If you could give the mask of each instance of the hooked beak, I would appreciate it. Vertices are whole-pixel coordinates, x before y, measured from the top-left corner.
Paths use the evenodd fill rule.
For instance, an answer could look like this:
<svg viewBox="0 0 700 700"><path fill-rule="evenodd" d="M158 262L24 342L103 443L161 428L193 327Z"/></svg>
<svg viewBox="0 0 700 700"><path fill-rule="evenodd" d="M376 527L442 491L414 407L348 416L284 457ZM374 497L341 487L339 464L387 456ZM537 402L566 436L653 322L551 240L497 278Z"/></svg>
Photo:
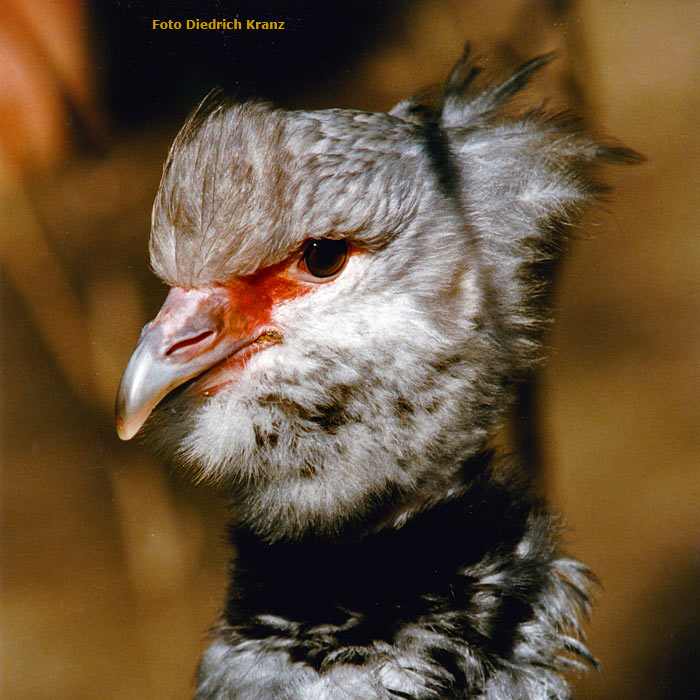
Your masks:
<svg viewBox="0 0 700 700"><path fill-rule="evenodd" d="M172 390L216 365L255 341L256 337L252 324L231 305L230 295L225 287L213 286L193 289L172 288L157 316L144 327L135 350L123 374L116 399L116 420L118 436L123 440L129 440L138 432L156 405Z"/></svg>

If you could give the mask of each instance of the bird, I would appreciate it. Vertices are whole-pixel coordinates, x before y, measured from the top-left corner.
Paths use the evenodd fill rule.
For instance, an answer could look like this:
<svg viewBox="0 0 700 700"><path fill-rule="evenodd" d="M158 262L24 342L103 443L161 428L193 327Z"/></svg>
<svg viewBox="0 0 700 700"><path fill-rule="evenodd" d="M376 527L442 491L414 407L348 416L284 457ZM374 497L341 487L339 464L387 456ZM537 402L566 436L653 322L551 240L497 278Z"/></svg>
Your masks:
<svg viewBox="0 0 700 700"><path fill-rule="evenodd" d="M214 92L197 107L173 141L154 203L149 250L152 269L171 288L159 313L144 328L122 378L116 401L117 434L127 441L143 428L155 445L199 479L219 483L232 502L232 575L220 615L196 674L195 700L563 699L571 697L565 673L598 664L584 644L582 625L589 613L595 578L588 568L560 550L560 519L532 489L522 468L491 446L519 383L541 359L551 268L587 207L607 194L599 174L604 163L635 163L637 155L614 140L591 139L573 118L538 107L513 111L512 100L553 57L530 59L500 82L485 78L467 47L439 92L405 99L388 112L283 110L263 101L236 102Z"/></svg>

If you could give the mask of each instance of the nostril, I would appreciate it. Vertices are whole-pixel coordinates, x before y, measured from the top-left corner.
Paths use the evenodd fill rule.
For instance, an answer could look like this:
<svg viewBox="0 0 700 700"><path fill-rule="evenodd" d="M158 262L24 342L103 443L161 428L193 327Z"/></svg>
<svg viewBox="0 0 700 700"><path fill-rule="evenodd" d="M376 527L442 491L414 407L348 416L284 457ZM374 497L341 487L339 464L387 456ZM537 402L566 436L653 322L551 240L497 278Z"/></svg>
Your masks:
<svg viewBox="0 0 700 700"><path fill-rule="evenodd" d="M214 331L210 330L201 333L195 336L189 337L175 343L166 351L165 355L168 356L173 354L183 349L195 346L214 334Z"/></svg>

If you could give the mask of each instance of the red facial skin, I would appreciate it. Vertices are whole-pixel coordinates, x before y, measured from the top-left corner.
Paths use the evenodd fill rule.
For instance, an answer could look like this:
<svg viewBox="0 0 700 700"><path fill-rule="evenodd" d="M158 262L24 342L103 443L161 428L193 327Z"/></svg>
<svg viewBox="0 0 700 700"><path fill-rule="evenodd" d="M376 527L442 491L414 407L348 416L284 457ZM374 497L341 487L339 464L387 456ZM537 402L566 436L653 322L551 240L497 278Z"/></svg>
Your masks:
<svg viewBox="0 0 700 700"><path fill-rule="evenodd" d="M272 309L281 303L304 295L315 288L314 284L296 279L288 274L289 268L298 263L296 257L292 261L286 260L245 277L241 277L224 286L229 299L228 307L238 311L236 317L251 329L261 328L270 321ZM242 329L230 326L227 331L239 334Z"/></svg>
<svg viewBox="0 0 700 700"><path fill-rule="evenodd" d="M282 341L282 337L270 324L272 310L282 303L302 296L314 290L316 284L294 278L287 271L299 262L296 255L291 261L287 260L219 287L220 291L226 298L221 334L241 338L250 338L251 342L210 369L193 384L190 391L196 395L211 396L233 381L253 354Z"/></svg>
<svg viewBox="0 0 700 700"><path fill-rule="evenodd" d="M304 261L304 249L284 261L225 284L212 284L192 288L172 287L157 317L146 326L122 378L116 401L117 430L121 438L127 440L136 434L156 405L172 390L190 380L194 380L187 391L194 395L211 396L239 377L240 371L254 353L283 341L282 335L272 322L272 311L281 304L302 296L318 288L319 284L331 282L340 274L348 258L359 251L349 249L341 267L328 277L320 277L310 273Z"/></svg>

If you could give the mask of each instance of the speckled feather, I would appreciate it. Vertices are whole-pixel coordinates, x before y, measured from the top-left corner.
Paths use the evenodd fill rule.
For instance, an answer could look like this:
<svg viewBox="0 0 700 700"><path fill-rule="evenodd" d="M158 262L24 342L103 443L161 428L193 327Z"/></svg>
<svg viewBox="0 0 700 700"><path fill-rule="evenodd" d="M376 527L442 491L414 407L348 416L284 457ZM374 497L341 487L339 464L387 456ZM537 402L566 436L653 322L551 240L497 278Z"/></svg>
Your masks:
<svg viewBox="0 0 700 700"><path fill-rule="evenodd" d="M504 117L502 107L548 59L531 60L500 85L474 88L477 72L465 55L452 73L437 107L408 99L386 115L342 110L294 113L258 103L233 104L214 97L198 108L173 143L154 208L151 250L153 268L167 283L186 287L225 282L286 259L309 239L345 238L365 254L352 257L338 279L271 311L284 341L252 356L242 377L215 396L196 398L174 391L148 423L155 440L203 478L218 480L230 490L236 515L232 538L238 552L229 599L199 672L197 699L479 698L549 700L568 698L568 688L559 671L592 662L580 640L579 616L588 610L589 575L582 566L558 553L551 518L509 469L499 467L483 446L500 424L516 383L538 358L549 266L585 205L604 191L594 176L602 161L634 161L633 152L589 139L570 120L533 111L518 117Z"/></svg>

